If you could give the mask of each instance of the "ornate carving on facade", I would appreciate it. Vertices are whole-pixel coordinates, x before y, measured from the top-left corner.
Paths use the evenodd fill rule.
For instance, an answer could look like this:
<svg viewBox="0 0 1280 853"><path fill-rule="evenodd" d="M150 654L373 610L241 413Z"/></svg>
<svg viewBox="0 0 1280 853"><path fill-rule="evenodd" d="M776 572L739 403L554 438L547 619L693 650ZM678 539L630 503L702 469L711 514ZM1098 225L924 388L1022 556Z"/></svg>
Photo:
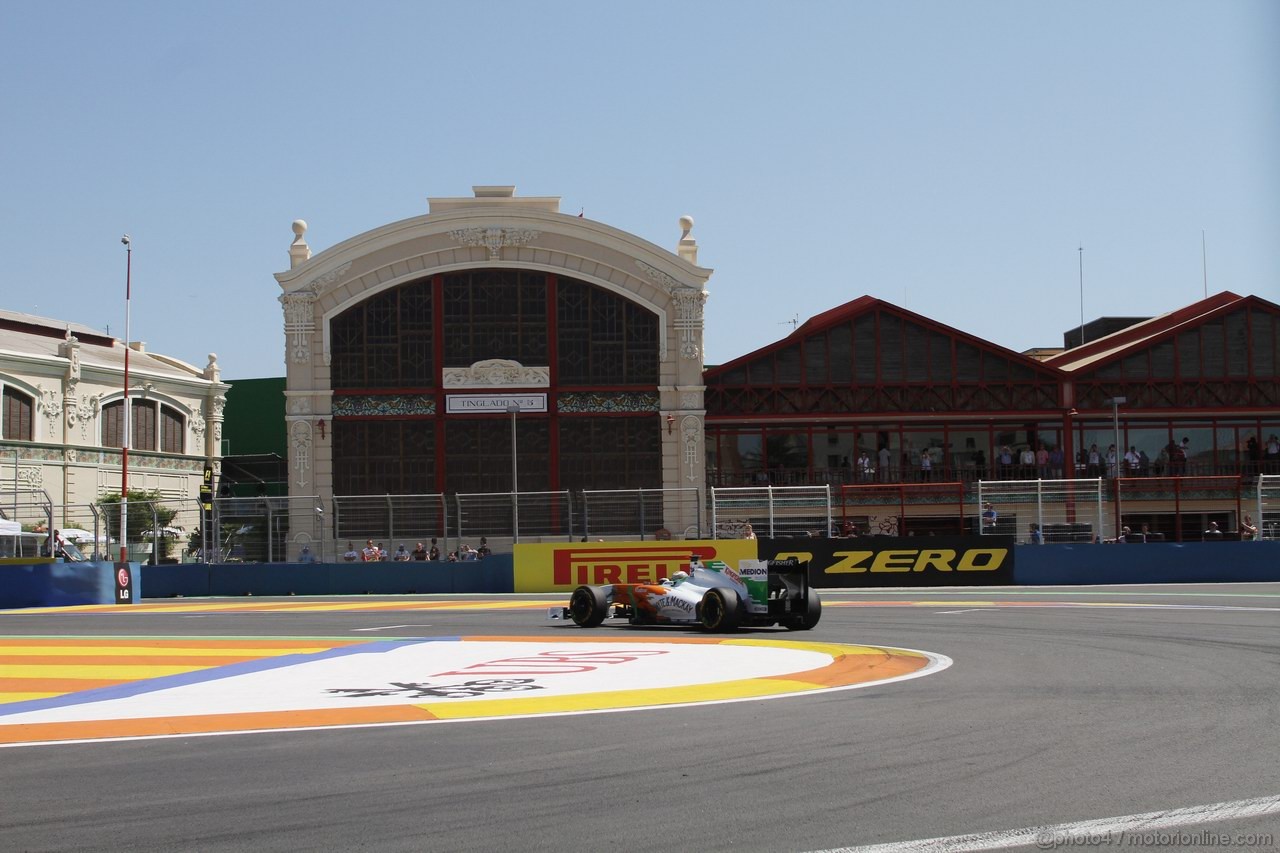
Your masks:
<svg viewBox="0 0 1280 853"><path fill-rule="evenodd" d="M448 235L459 243L468 246L481 246L487 248L491 260L499 259L502 247L521 247L540 237L540 231L528 229L506 228L495 226L450 230Z"/></svg>
<svg viewBox="0 0 1280 853"><path fill-rule="evenodd" d="M433 415L436 411L435 399L430 395L408 394L400 395L339 395L334 397L332 403L332 415L337 416L382 416Z"/></svg>
<svg viewBox="0 0 1280 853"><path fill-rule="evenodd" d="M698 391L691 392L687 391L680 394L679 399L679 404L682 409L700 409L702 405L702 396Z"/></svg>
<svg viewBox="0 0 1280 853"><path fill-rule="evenodd" d="M317 297L316 293L307 290L280 295L279 299L283 306L285 317L285 332L288 340L287 345L290 360L296 363L309 363L311 359L310 341L315 329L314 307Z"/></svg>
<svg viewBox="0 0 1280 853"><path fill-rule="evenodd" d="M303 415L312 413L312 399L308 396L297 396L289 398L287 409L288 414L295 415Z"/></svg>
<svg viewBox="0 0 1280 853"><path fill-rule="evenodd" d="M443 368L442 373L442 384L447 388L534 387L550 387L550 374L549 367L526 367L515 361L504 359L489 359L477 362L467 368Z"/></svg>
<svg viewBox="0 0 1280 853"><path fill-rule="evenodd" d="M217 395L213 397L213 418L222 419L226 403L226 397L222 395Z"/></svg>
<svg viewBox="0 0 1280 853"><path fill-rule="evenodd" d="M61 391L57 389L46 389L41 385L37 386L41 396L40 406L48 420L51 429L55 426L63 410L63 401Z"/></svg>
<svg viewBox="0 0 1280 853"><path fill-rule="evenodd" d="M18 479L21 486L30 489L39 489L43 487L43 466L37 466L23 467L19 466L17 470Z"/></svg>
<svg viewBox="0 0 1280 853"><path fill-rule="evenodd" d="M89 441L91 427L100 409L101 396L94 396L82 399L75 394L73 386L65 397L65 407L67 425L71 430L79 427L83 441Z"/></svg>
<svg viewBox="0 0 1280 853"><path fill-rule="evenodd" d="M665 290L670 293L677 290L686 288L685 286L669 275L637 259L635 262L636 266L651 280L658 284Z"/></svg>
<svg viewBox="0 0 1280 853"><path fill-rule="evenodd" d="M684 447L684 464L687 480L696 483L700 480L699 466L702 455L700 444L702 433L702 426L699 418L690 415L682 418L681 423L681 435Z"/></svg>
<svg viewBox="0 0 1280 853"><path fill-rule="evenodd" d="M676 308L674 327L680 334L680 356L687 360L700 358L700 345L703 326L703 310L708 294L704 291L689 289L683 289L672 293L672 299Z"/></svg>
<svg viewBox="0 0 1280 853"><path fill-rule="evenodd" d="M351 262L347 262L326 274L312 279L303 289L310 292L313 296L319 296L332 287L345 276L351 266Z"/></svg>
<svg viewBox="0 0 1280 853"><path fill-rule="evenodd" d="M309 474L311 467L312 453L312 442L311 427L309 421L295 420L290 427L290 443L293 454L294 483L300 488L307 488L309 481Z"/></svg>
<svg viewBox="0 0 1280 853"><path fill-rule="evenodd" d="M64 460L68 463L77 463L79 455L77 450L73 448L66 448L64 452Z"/></svg>
<svg viewBox="0 0 1280 853"><path fill-rule="evenodd" d="M202 443L206 429L206 423L205 419L199 410L193 411L189 420L191 430L198 442Z"/></svg>
<svg viewBox="0 0 1280 853"><path fill-rule="evenodd" d="M659 412L659 394L650 392L615 392L598 391L594 392L568 392L557 395L556 408L559 413L642 413Z"/></svg>

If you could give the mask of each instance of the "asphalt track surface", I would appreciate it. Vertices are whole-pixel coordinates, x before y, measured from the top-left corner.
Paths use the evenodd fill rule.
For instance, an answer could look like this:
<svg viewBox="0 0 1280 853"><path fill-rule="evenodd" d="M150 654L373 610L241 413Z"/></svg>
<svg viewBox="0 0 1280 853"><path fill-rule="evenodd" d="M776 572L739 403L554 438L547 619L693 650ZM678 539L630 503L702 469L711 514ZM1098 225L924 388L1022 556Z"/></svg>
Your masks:
<svg viewBox="0 0 1280 853"><path fill-rule="evenodd" d="M1280 584L825 592L823 621L812 633L768 636L926 650L951 657L953 666L929 676L867 688L769 700L596 714L406 726L277 732L0 748L0 850L313 850L568 851L612 849L811 851L1012 830L1280 795ZM0 615L0 636L368 636L370 627L398 636L533 635L578 629L546 624L535 610L424 611L154 615L28 612ZM1280 835L1280 811L1193 826L1187 830ZM1198 842L1178 849L1223 849Z"/></svg>

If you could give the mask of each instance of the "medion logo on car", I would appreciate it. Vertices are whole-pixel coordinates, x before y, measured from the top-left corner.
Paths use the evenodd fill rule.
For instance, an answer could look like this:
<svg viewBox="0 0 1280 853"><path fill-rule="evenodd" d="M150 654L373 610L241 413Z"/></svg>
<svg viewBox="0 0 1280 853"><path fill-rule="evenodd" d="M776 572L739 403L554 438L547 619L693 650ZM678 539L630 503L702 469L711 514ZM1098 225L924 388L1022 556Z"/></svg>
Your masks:
<svg viewBox="0 0 1280 853"><path fill-rule="evenodd" d="M880 573L996 571L1004 564L1009 554L1008 548L988 548L956 549L938 548L931 549L841 550L833 551L834 562L823 570L823 574ZM812 555L804 553L787 553L777 555L781 558L794 556L803 560L812 560Z"/></svg>
<svg viewBox="0 0 1280 853"><path fill-rule="evenodd" d="M714 547L700 546L668 546L647 547L589 547L556 549L553 559L553 581L556 585L581 584L593 585L653 583L678 571L687 570L690 556L697 553L704 562L715 558L717 552Z"/></svg>

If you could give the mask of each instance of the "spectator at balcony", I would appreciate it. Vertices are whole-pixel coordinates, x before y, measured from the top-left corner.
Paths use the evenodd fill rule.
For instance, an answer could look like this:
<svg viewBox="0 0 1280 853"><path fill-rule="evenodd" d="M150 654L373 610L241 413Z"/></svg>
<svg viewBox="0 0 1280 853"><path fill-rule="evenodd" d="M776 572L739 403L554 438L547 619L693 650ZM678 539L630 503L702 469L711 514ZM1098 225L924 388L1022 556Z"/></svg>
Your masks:
<svg viewBox="0 0 1280 853"><path fill-rule="evenodd" d="M379 561L388 561L390 557L390 554L385 547L384 543L379 542L377 546L377 555L376 559Z"/></svg>
<svg viewBox="0 0 1280 853"><path fill-rule="evenodd" d="M1049 452L1041 442L1036 451L1035 457L1037 470L1037 475L1039 479L1046 479L1050 476L1049 471Z"/></svg>
<svg viewBox="0 0 1280 853"><path fill-rule="evenodd" d="M1030 523L1029 543L1035 545L1040 545L1044 544L1043 534L1039 524L1035 523Z"/></svg>
<svg viewBox="0 0 1280 853"><path fill-rule="evenodd" d="M1131 529L1127 526L1122 526L1120 533L1115 540L1117 544L1126 544L1130 542L1135 541Z"/></svg>
<svg viewBox="0 0 1280 853"><path fill-rule="evenodd" d="M981 517L982 532L985 534L990 534L994 533L998 519L998 514L992 503L987 502L984 507Z"/></svg>
<svg viewBox="0 0 1280 853"><path fill-rule="evenodd" d="M458 554L456 551L452 551L447 554L445 561L449 563L455 563L459 561Z"/></svg>
<svg viewBox="0 0 1280 853"><path fill-rule="evenodd" d="M482 536L480 542L479 546L476 550L477 559L483 559L492 553L490 548L487 543L487 538Z"/></svg>
<svg viewBox="0 0 1280 853"><path fill-rule="evenodd" d="M932 478L932 468L933 462L931 449L927 447L920 452L920 460L921 482L930 482Z"/></svg>
<svg viewBox="0 0 1280 853"><path fill-rule="evenodd" d="M1166 447L1168 459L1168 473L1172 476L1182 476L1186 471L1187 454L1185 448L1189 443L1185 438L1182 446L1172 439Z"/></svg>
<svg viewBox="0 0 1280 853"><path fill-rule="evenodd" d="M1124 456L1124 475L1129 476L1136 476L1139 474L1141 465L1140 457L1135 446L1131 446Z"/></svg>
<svg viewBox="0 0 1280 853"><path fill-rule="evenodd" d="M1049 453L1049 460L1050 476L1055 479L1062 479L1064 476L1065 456L1061 445L1054 447Z"/></svg>
<svg viewBox="0 0 1280 853"><path fill-rule="evenodd" d="M422 542L418 542L415 548L411 553L411 559L415 561L426 561L428 558L428 553Z"/></svg>
<svg viewBox="0 0 1280 853"><path fill-rule="evenodd" d="M1272 474L1280 473L1280 440L1274 432L1269 437L1265 446L1263 462L1264 467L1267 473Z"/></svg>
<svg viewBox="0 0 1280 853"><path fill-rule="evenodd" d="M1029 445L1019 453L1019 461L1020 465L1019 478L1028 479L1034 477L1036 458L1035 452Z"/></svg>
<svg viewBox="0 0 1280 853"><path fill-rule="evenodd" d="M468 543L463 543L460 547L458 554L459 561L474 561L478 558L475 551Z"/></svg>
<svg viewBox="0 0 1280 853"><path fill-rule="evenodd" d="M1223 538L1223 534L1218 525L1217 522L1211 521L1208 527L1203 534L1204 541L1221 541Z"/></svg>
<svg viewBox="0 0 1280 853"><path fill-rule="evenodd" d="M879 478L881 482L890 482L890 452L887 446L882 444L878 451Z"/></svg>
<svg viewBox="0 0 1280 853"><path fill-rule="evenodd" d="M873 474L873 469L871 459L868 452L864 449L857 459L857 477L859 482L870 482Z"/></svg>
<svg viewBox="0 0 1280 853"><path fill-rule="evenodd" d="M1009 445L1004 445L998 450L997 463L997 479L1010 479L1012 475L1014 460L1014 455Z"/></svg>
<svg viewBox="0 0 1280 853"><path fill-rule="evenodd" d="M394 555L393 560L399 562L406 562L410 560L411 556L404 543L401 543Z"/></svg>
<svg viewBox="0 0 1280 853"><path fill-rule="evenodd" d="M1106 476L1111 479L1115 479L1119 473L1118 467L1119 461L1119 456L1117 448L1115 444L1110 444L1106 456L1107 472Z"/></svg>
<svg viewBox="0 0 1280 853"><path fill-rule="evenodd" d="M437 542L437 540L434 536L430 541L430 547L428 553L428 560L433 561L440 561L440 551Z"/></svg>
<svg viewBox="0 0 1280 853"><path fill-rule="evenodd" d="M1241 541L1250 541L1255 539L1257 535L1257 528L1254 524L1250 515L1246 514L1243 519L1240 525L1240 537Z"/></svg>
<svg viewBox="0 0 1280 853"><path fill-rule="evenodd" d="M1151 460L1144 450L1138 450L1138 475L1144 477L1150 476L1151 471Z"/></svg>
<svg viewBox="0 0 1280 853"><path fill-rule="evenodd" d="M315 554L311 552L309 545L304 545L301 550L299 557L299 562L304 563L314 563L318 562Z"/></svg>
<svg viewBox="0 0 1280 853"><path fill-rule="evenodd" d="M1102 460L1102 456L1095 443L1090 445L1087 457L1087 461L1086 476L1090 478L1098 478L1103 476Z"/></svg>
<svg viewBox="0 0 1280 853"><path fill-rule="evenodd" d="M751 524L747 522L743 529L743 539L752 540L756 540L756 535Z"/></svg>
<svg viewBox="0 0 1280 853"><path fill-rule="evenodd" d="M356 562L361 560L361 552L355 548L353 542L348 541L348 550L343 555L344 562Z"/></svg>

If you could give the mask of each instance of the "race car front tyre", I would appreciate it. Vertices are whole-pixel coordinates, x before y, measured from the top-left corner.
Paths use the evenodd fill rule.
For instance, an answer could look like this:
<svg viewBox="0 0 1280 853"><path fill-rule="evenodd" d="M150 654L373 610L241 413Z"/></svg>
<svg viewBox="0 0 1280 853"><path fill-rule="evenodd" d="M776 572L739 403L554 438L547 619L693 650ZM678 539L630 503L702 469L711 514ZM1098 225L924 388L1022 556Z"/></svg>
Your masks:
<svg viewBox="0 0 1280 853"><path fill-rule="evenodd" d="M809 588L805 613L792 618L784 624L788 630L811 630L817 625L821 617L822 606L820 597L815 590Z"/></svg>
<svg viewBox="0 0 1280 853"><path fill-rule="evenodd" d="M603 591L597 587L585 586L580 586L572 593L569 605L570 616L575 624L583 628L591 628L599 626L606 617L608 609L606 598Z"/></svg>
<svg viewBox="0 0 1280 853"><path fill-rule="evenodd" d="M702 599L699 614L700 621L704 629L711 632L728 632L736 630L741 623L742 605L739 595L731 588L714 588L707 591Z"/></svg>

